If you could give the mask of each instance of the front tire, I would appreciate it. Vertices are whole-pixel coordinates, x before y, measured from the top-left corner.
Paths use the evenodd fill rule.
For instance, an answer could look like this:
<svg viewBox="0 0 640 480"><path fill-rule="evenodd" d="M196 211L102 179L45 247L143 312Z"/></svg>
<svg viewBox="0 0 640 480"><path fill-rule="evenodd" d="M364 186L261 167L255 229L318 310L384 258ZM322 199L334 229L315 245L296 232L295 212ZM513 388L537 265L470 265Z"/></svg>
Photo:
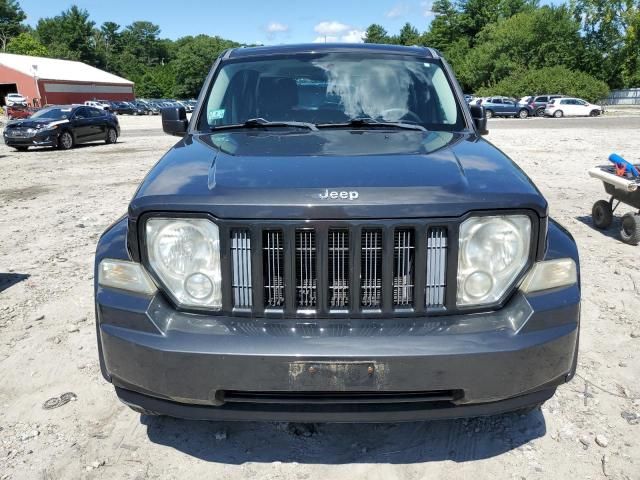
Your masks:
<svg viewBox="0 0 640 480"><path fill-rule="evenodd" d="M58 148L62 150L68 150L72 148L73 148L75 142L73 137L71 133L67 131L65 131L60 134L60 136L58 140Z"/></svg>
<svg viewBox="0 0 640 480"><path fill-rule="evenodd" d="M560 110L558 110L552 115L556 118L562 118L564 115L564 113Z"/></svg>
<svg viewBox="0 0 640 480"><path fill-rule="evenodd" d="M486 110L486 118L489 119L493 118L494 116L494 112L491 110Z"/></svg>
<svg viewBox="0 0 640 480"><path fill-rule="evenodd" d="M600 111L596 110L594 110L590 112L590 117L596 117L600 116Z"/></svg>
<svg viewBox="0 0 640 480"><path fill-rule="evenodd" d="M620 233L622 241L630 245L636 245L640 244L640 215L633 213L628 213L623 216L621 228Z"/></svg>
<svg viewBox="0 0 640 480"><path fill-rule="evenodd" d="M16 151L21 152L26 152L28 150L28 146L15 146L13 147Z"/></svg>
<svg viewBox="0 0 640 480"><path fill-rule="evenodd" d="M594 204L592 211L592 218L595 226L599 229L604 230L610 227L612 223L613 219L613 213L612 208L610 202L604 200L600 200Z"/></svg>
<svg viewBox="0 0 640 480"><path fill-rule="evenodd" d="M107 132L107 135L105 141L106 144L113 144L117 142L117 133L115 129L111 128L109 128Z"/></svg>
<svg viewBox="0 0 640 480"><path fill-rule="evenodd" d="M536 110L535 115L538 117L545 117L545 109L543 108L539 108L541 109Z"/></svg>

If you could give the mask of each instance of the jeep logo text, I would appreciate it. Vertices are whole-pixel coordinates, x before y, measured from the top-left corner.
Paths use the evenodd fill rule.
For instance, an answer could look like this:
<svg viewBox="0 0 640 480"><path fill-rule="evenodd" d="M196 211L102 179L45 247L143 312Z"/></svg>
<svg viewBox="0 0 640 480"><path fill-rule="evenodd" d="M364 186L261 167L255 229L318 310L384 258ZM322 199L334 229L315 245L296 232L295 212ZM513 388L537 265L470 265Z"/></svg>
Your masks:
<svg viewBox="0 0 640 480"><path fill-rule="evenodd" d="M324 192L319 195L320 199L326 200L327 199L338 199L351 200L355 200L359 198L359 193L356 191L329 191L327 188Z"/></svg>

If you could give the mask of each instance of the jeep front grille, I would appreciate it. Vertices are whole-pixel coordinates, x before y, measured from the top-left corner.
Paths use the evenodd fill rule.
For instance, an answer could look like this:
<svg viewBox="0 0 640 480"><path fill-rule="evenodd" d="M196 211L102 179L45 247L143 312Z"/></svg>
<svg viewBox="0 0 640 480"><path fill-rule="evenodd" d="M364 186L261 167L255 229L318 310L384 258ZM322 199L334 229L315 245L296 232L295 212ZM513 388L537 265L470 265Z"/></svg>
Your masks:
<svg viewBox="0 0 640 480"><path fill-rule="evenodd" d="M393 280L394 306L411 307L413 303L413 291L414 287L413 280L414 252L415 247L414 242L414 231L411 229L398 229L395 231L394 246L394 276Z"/></svg>
<svg viewBox="0 0 640 480"><path fill-rule="evenodd" d="M349 302L350 290L349 286L350 278L350 257L349 234L348 230L329 230L328 255L328 287L329 309L343 309L349 307Z"/></svg>
<svg viewBox="0 0 640 480"><path fill-rule="evenodd" d="M231 254L233 262L233 282L232 286L234 302L234 305L239 308L251 308L253 304L252 298L251 259L251 242L249 230L232 230L231 247Z"/></svg>
<svg viewBox="0 0 640 480"><path fill-rule="evenodd" d="M361 246L361 306L365 308L377 308L381 306L382 282L382 261L383 257L382 234L382 230L364 230L362 235Z"/></svg>
<svg viewBox="0 0 640 480"><path fill-rule="evenodd" d="M263 261L264 283L264 295L266 307L281 307L285 304L284 273L284 243L282 231L268 231L263 231Z"/></svg>
<svg viewBox="0 0 640 480"><path fill-rule="evenodd" d="M424 313L428 310L441 309L447 304L447 290L448 236L449 226L431 226L412 223L406 224L352 225L347 222L320 221L297 224L233 227L228 230L228 270L232 279L226 305L235 311L248 311L253 315L308 316L359 315Z"/></svg>
<svg viewBox="0 0 640 480"><path fill-rule="evenodd" d="M298 307L303 309L315 307L317 299L316 291L317 285L316 260L315 231L311 230L298 230L296 233L296 244L295 248L296 254L296 302Z"/></svg>

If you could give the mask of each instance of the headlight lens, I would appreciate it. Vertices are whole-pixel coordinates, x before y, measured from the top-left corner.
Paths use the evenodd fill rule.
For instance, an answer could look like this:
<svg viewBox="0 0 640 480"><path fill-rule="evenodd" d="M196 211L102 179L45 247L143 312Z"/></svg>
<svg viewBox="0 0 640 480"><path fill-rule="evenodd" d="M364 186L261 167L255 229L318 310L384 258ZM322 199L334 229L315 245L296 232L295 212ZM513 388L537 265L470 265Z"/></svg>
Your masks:
<svg viewBox="0 0 640 480"><path fill-rule="evenodd" d="M215 224L206 219L190 219L150 218L146 224L147 252L150 266L176 300L182 305L205 307L213 309L220 309L222 304L219 229Z"/></svg>
<svg viewBox="0 0 640 480"><path fill-rule="evenodd" d="M467 220L460 226L457 302L458 306L479 306L497 302L511 286L526 265L530 250L531 234L531 220L527 215L510 216L475 217Z"/></svg>

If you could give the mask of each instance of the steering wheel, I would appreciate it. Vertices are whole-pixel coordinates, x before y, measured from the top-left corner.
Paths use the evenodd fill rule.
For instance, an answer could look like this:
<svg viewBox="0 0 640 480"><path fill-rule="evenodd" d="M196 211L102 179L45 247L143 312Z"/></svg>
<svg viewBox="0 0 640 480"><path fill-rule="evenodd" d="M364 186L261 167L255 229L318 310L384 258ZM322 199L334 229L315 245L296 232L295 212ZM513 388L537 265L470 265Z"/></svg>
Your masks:
<svg viewBox="0 0 640 480"><path fill-rule="evenodd" d="M400 108L393 108L382 111L381 117L385 118L392 113L398 113L403 114L397 118L399 120L404 119L408 117L413 121L418 124L422 124L422 119L415 113L411 111Z"/></svg>

